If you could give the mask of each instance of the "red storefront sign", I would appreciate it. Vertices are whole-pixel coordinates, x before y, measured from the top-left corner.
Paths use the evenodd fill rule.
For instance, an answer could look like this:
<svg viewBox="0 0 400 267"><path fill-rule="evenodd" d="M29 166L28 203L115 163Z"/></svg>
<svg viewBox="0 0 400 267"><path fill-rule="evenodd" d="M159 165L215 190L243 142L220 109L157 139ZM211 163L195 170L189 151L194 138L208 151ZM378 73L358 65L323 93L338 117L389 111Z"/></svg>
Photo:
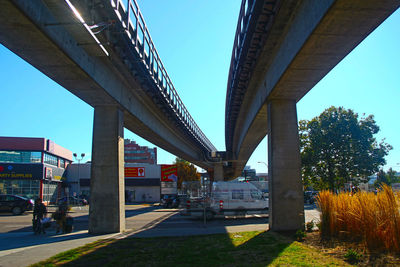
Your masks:
<svg viewBox="0 0 400 267"><path fill-rule="evenodd" d="M177 166L175 165L161 165L161 181L166 182L177 182L178 179L177 174Z"/></svg>
<svg viewBox="0 0 400 267"><path fill-rule="evenodd" d="M125 172L124 170L125 176L125 178L140 177L145 177L145 167L125 167Z"/></svg>

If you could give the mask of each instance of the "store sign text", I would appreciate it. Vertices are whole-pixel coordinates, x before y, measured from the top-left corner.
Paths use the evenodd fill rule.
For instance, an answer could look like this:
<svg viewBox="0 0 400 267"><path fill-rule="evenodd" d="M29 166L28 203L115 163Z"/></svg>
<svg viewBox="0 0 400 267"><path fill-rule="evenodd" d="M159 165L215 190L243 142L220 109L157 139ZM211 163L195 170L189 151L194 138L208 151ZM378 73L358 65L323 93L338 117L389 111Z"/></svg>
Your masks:
<svg viewBox="0 0 400 267"><path fill-rule="evenodd" d="M30 173L3 173L5 174L0 174L0 178L31 178L34 176Z"/></svg>

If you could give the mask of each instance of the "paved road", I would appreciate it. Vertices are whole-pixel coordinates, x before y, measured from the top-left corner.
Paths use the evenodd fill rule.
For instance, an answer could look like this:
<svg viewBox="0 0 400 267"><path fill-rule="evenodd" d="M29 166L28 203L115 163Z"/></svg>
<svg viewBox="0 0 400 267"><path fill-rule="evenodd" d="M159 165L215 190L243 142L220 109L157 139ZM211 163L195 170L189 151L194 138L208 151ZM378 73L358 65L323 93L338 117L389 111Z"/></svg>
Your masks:
<svg viewBox="0 0 400 267"><path fill-rule="evenodd" d="M0 213L0 233L5 233L28 232L32 232L32 211L28 211L23 214L18 216L14 216L9 213ZM82 207L74 207L72 212L69 213L70 216L74 217L75 230L82 230L87 229L88 213L88 206L84 206ZM48 210L49 214L47 215L50 216L50 213L54 212L57 209L54 207L49 207Z"/></svg>
<svg viewBox="0 0 400 267"><path fill-rule="evenodd" d="M125 214L126 218L126 229L133 230L137 230L149 224L157 222L161 219L168 217L168 215L175 213L177 210L165 209L161 209L157 206L147 205L127 205ZM25 232L32 233L32 212L30 211L18 216L14 216L10 213L0 213L0 234L5 233L20 233ZM88 205L83 207L74 207L72 211L68 214L74 218L74 231L88 230ZM51 235L55 230L55 225L53 222L51 227L47 232ZM48 210L49 214L55 211L55 208L50 207ZM0 251L1 249L1 243L0 245Z"/></svg>
<svg viewBox="0 0 400 267"><path fill-rule="evenodd" d="M88 207L74 208L71 214L74 218L75 229L71 234L55 235L55 228L50 228L45 235L37 236L32 233L31 228L32 213L19 216L15 216L4 214L0 214L0 267L15 266L26 266L38 262L63 251L69 250L100 239L109 238L141 237L172 236L192 235L263 230L268 230L268 217L260 217L215 219L204 224L202 220L194 220L180 215L178 210L171 210L161 209L157 206L139 205L126 205L126 228L130 230L122 234L115 234L92 236L87 233L88 225ZM306 221L314 220L319 221L319 212L315 210L315 206L305 206L306 217Z"/></svg>

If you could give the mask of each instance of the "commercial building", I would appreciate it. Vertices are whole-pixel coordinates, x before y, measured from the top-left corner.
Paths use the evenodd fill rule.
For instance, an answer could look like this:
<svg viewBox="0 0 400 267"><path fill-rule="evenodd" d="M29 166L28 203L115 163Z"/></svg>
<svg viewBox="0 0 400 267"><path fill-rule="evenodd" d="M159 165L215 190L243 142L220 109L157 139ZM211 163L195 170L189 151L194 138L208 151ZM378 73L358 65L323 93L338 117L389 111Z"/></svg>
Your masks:
<svg viewBox="0 0 400 267"><path fill-rule="evenodd" d="M82 195L88 197L90 196L91 163L72 163L72 152L56 144L52 141L44 138L0 137L0 194L14 194L28 197L33 199L39 197L46 203L54 202L65 195L74 196ZM157 165L157 153L156 148L149 148L145 146L140 146L133 141L125 139L125 202L160 202L161 184L161 165Z"/></svg>
<svg viewBox="0 0 400 267"><path fill-rule="evenodd" d="M160 166L156 165L157 159L157 152L156 148L150 148L146 146L140 146L134 141L125 138L124 143L125 178L126 198L126 202L137 202L145 200L147 202L159 201L160 197ZM81 163L72 163L68 168L67 180L68 182L68 191L71 196L80 195L88 197L90 192L91 162Z"/></svg>
<svg viewBox="0 0 400 267"><path fill-rule="evenodd" d="M46 202L54 201L65 193L62 181L65 180L66 169L72 161L72 152L48 139L42 138L8 137L0 137L0 194L14 194L34 198L40 197Z"/></svg>
<svg viewBox="0 0 400 267"><path fill-rule="evenodd" d="M161 165L142 163L125 163L125 203L140 202L156 202L160 201ZM81 164L71 164L68 169L67 178L70 195L78 195L89 196L90 192L91 162Z"/></svg>
<svg viewBox="0 0 400 267"><path fill-rule="evenodd" d="M68 192L70 196L83 196L87 199L90 195L90 184L91 166L91 162L85 163L73 163L68 166L67 174L66 175L68 187Z"/></svg>
<svg viewBox="0 0 400 267"><path fill-rule="evenodd" d="M125 163L125 201L129 203L130 202L159 202L160 200L161 169L161 165L152 164L130 163Z"/></svg>
<svg viewBox="0 0 400 267"><path fill-rule="evenodd" d="M150 148L146 146L139 146L135 141L127 139L125 139L124 142L124 159L125 163L140 163L157 164L157 149L155 148Z"/></svg>

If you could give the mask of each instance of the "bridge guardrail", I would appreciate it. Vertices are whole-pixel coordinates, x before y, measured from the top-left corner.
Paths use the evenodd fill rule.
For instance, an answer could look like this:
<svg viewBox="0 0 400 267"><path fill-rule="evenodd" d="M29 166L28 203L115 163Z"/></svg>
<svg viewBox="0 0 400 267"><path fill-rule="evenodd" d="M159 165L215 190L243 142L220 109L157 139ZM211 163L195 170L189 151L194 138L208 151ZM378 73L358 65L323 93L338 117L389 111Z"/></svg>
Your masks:
<svg viewBox="0 0 400 267"><path fill-rule="evenodd" d="M239 13L238 21L235 36L232 52L231 61L229 72L227 89L226 102L226 111L225 118L227 123L231 112L230 108L232 103L232 98L234 87L234 82L238 73L240 57L243 51L243 45L246 38L249 22L255 6L255 0L242 0L241 7ZM226 132L228 129L227 124L226 126ZM225 136L228 138L228 135Z"/></svg>
<svg viewBox="0 0 400 267"><path fill-rule="evenodd" d="M268 30L271 25L271 19L275 13L275 9L279 0L242 0L233 46L227 86L226 105L226 110L225 119L226 123L225 132L227 145L231 142L229 132L234 125L231 124L236 120L239 110L233 106L240 106L241 99L246 90L246 84L257 56L255 52L262 42L262 40L268 34ZM247 55L252 48L252 56Z"/></svg>
<svg viewBox="0 0 400 267"><path fill-rule="evenodd" d="M254 9L255 4L255 0L242 0L238 21L237 27L236 29L234 42L231 59L231 63L230 68L228 80L228 89L231 95L231 90L232 90L231 86L236 73L238 68L239 58L242 52L243 43L245 39L245 35L247 34L247 30L252 12Z"/></svg>
<svg viewBox="0 0 400 267"><path fill-rule="evenodd" d="M157 86L160 92L169 106L175 113L181 121L195 138L199 142L209 151L216 151L216 149L200 129L189 113L176 91L158 54L145 23L136 0L125 0L127 7L125 7L122 0L110 0L113 7L133 45L140 56L148 72Z"/></svg>

